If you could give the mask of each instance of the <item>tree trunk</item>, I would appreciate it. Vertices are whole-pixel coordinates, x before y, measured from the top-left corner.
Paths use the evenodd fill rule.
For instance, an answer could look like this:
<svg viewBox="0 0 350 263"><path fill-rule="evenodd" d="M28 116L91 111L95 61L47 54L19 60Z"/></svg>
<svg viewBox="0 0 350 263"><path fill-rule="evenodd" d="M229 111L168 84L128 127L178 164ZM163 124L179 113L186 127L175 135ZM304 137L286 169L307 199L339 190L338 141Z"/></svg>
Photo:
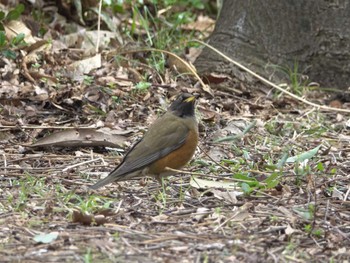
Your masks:
<svg viewBox="0 0 350 263"><path fill-rule="evenodd" d="M309 81L319 82L321 86L328 87L348 88L350 84L350 0L266 0L262 1L254 0L224 0L222 9L214 31L210 38L209 43L230 57L266 77L271 77L275 80L285 80L289 78L285 71L296 72L309 76ZM237 69L230 65L212 51L206 47L197 60L196 65L199 72L211 72L215 71L237 73Z"/></svg>

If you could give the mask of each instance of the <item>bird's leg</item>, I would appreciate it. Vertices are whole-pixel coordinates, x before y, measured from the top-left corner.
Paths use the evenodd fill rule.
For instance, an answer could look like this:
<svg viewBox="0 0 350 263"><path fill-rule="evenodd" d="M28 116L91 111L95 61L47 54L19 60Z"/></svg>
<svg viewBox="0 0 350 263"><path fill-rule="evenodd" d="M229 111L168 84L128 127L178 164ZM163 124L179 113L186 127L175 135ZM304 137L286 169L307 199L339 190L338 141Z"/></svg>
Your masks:
<svg viewBox="0 0 350 263"><path fill-rule="evenodd" d="M154 176L156 180L157 180L160 185L162 185L163 181L162 178L163 177L158 174L157 174L155 175Z"/></svg>
<svg viewBox="0 0 350 263"><path fill-rule="evenodd" d="M162 177L160 178L161 182L162 189L164 194L166 194L167 184L165 181L165 177Z"/></svg>
<svg viewBox="0 0 350 263"><path fill-rule="evenodd" d="M161 189L160 193L162 198L164 209L166 208L168 192L170 191L167 191L167 183L165 181L165 177L160 175L159 180L161 184Z"/></svg>
<svg viewBox="0 0 350 263"><path fill-rule="evenodd" d="M167 188L167 184L165 176L161 176L158 174L159 175L155 175L155 179L159 182L160 186L159 191L159 196L162 201L164 207L166 207L167 199L168 194L170 193Z"/></svg>
<svg viewBox="0 0 350 263"><path fill-rule="evenodd" d="M162 176L158 174L159 175L155 175L155 178L161 186L161 188L163 191L164 193L167 187L167 185L165 181L164 176Z"/></svg>

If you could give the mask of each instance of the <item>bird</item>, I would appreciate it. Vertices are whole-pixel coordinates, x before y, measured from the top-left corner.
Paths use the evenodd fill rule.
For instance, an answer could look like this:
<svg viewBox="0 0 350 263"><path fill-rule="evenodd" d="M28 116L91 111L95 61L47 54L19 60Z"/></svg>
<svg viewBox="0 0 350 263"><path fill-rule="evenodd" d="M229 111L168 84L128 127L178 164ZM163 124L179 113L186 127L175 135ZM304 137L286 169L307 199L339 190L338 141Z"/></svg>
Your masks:
<svg viewBox="0 0 350 263"><path fill-rule="evenodd" d="M171 104L166 113L156 120L149 128L142 138L128 150L120 164L106 177L89 187L94 190L114 182L122 181L145 176L153 176L161 183L162 177L171 175L177 172L167 170L167 168L180 169L190 161L194 154L199 140L198 123L195 114L196 101L199 96L186 93L181 93Z"/></svg>

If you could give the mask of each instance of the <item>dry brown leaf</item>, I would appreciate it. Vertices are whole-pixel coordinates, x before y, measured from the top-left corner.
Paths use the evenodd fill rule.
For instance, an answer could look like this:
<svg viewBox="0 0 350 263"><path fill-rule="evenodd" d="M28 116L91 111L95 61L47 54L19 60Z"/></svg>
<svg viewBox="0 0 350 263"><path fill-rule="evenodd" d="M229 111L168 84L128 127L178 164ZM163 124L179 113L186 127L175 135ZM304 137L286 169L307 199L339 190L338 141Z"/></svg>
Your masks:
<svg viewBox="0 0 350 263"><path fill-rule="evenodd" d="M6 34L6 36L8 39L9 40L15 37L19 34L23 33L25 36L24 40L25 40L26 43L31 44L35 43L36 41L33 37L31 31L23 22L16 20L11 20L4 26Z"/></svg>
<svg viewBox="0 0 350 263"><path fill-rule="evenodd" d="M189 62L186 63L188 64L185 64L175 56L169 55L167 61L169 65L169 67L174 68L180 73L185 74L192 74L192 71L188 68L190 67L194 72L198 72L197 71L193 64Z"/></svg>
<svg viewBox="0 0 350 263"><path fill-rule="evenodd" d="M91 57L78 61L74 62L68 66L68 69L71 71L72 77L75 80L80 80L83 75L88 73L92 70L101 67L102 62L101 59L101 54L96 54L95 56Z"/></svg>
<svg viewBox="0 0 350 263"><path fill-rule="evenodd" d="M208 35L214 30L215 22L216 21L212 19L208 16L199 15L197 18L197 20L193 22L182 26L182 28L187 30L191 30L202 31L200 32L205 33Z"/></svg>
<svg viewBox="0 0 350 263"><path fill-rule="evenodd" d="M122 147L125 141L125 136L117 134L113 134L113 132L107 132L106 130L82 129L77 129L73 130L66 130L55 133L52 134L39 140L35 143L27 146L32 147L50 147L54 146L59 147L84 147L91 146L95 147L97 146L118 147Z"/></svg>
<svg viewBox="0 0 350 263"><path fill-rule="evenodd" d="M219 199L227 201L233 204L236 204L238 202L237 197L237 192L239 196L243 194L243 192L231 191L225 191L214 189L210 189L209 191L214 194L215 197Z"/></svg>
<svg viewBox="0 0 350 263"><path fill-rule="evenodd" d="M200 54L201 54L202 50L201 48L196 48L193 47L189 48L188 52L185 56L187 60L191 63L194 63Z"/></svg>
<svg viewBox="0 0 350 263"><path fill-rule="evenodd" d="M103 215L93 215L82 211L77 209L73 209L72 218L72 222L76 223L80 223L84 225L101 225L107 222L107 220L105 216Z"/></svg>
<svg viewBox="0 0 350 263"><path fill-rule="evenodd" d="M285 233L286 235L290 235L294 233L295 231L294 227L293 229L288 223L286 230L285 228Z"/></svg>
<svg viewBox="0 0 350 263"><path fill-rule="evenodd" d="M231 77L225 74L220 74L212 72L212 73L204 75L203 77L203 81L208 84L208 83L213 84L219 84L223 82L227 81L232 78Z"/></svg>

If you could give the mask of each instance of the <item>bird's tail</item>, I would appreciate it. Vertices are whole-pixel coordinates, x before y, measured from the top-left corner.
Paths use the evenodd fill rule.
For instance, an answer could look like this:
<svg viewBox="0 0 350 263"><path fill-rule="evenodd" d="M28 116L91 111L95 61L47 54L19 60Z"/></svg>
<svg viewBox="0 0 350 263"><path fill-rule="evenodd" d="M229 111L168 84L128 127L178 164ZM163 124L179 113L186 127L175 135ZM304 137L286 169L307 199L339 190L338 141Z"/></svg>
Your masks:
<svg viewBox="0 0 350 263"><path fill-rule="evenodd" d="M99 181L95 184L89 187L90 189L97 190L97 189L106 185L115 181L116 181L115 174L114 176L113 172L110 174L105 178Z"/></svg>
<svg viewBox="0 0 350 263"><path fill-rule="evenodd" d="M108 184L114 182L118 182L128 180L132 178L137 177L144 174L139 170L133 171L126 173L122 171L122 173L119 169L119 165L116 169L111 172L108 176L103 179L99 181L95 184L89 187L91 189L95 190Z"/></svg>

